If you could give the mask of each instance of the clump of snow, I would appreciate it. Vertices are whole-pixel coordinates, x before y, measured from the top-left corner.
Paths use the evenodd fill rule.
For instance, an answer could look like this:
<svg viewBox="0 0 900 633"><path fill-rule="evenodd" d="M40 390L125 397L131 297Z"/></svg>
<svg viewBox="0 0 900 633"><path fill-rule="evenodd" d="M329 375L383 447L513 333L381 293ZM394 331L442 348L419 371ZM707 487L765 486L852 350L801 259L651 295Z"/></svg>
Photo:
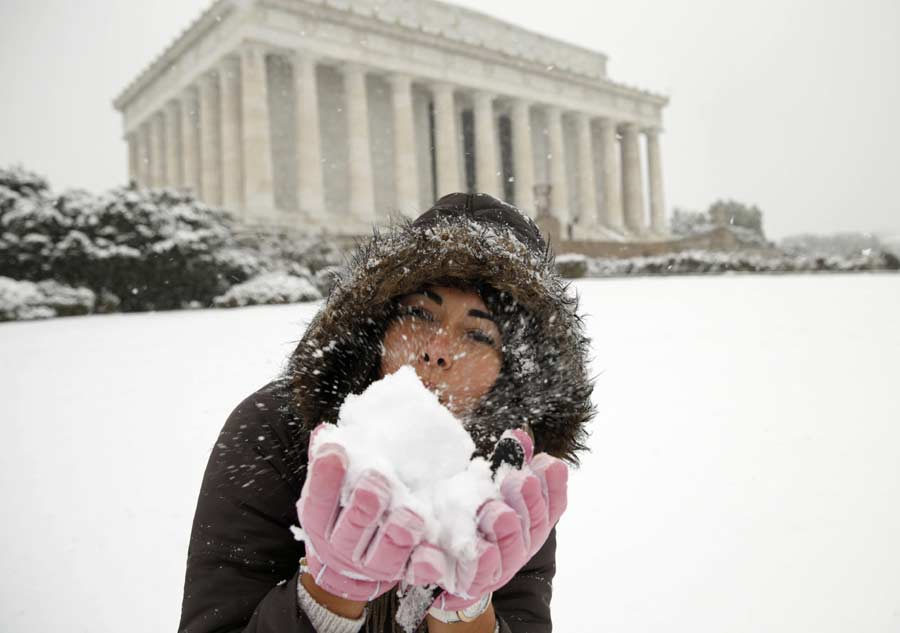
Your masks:
<svg viewBox="0 0 900 633"><path fill-rule="evenodd" d="M225 293L214 299L214 305L218 307L236 307L254 305L280 304L319 300L322 296L318 289L309 279L281 271L276 271L259 275L243 283L233 286Z"/></svg>
<svg viewBox="0 0 900 633"><path fill-rule="evenodd" d="M348 472L343 493L345 503L354 484L363 472L372 469L384 475L393 485L392 508L406 506L424 518L427 540L439 545L458 560L474 560L477 540L476 512L486 500L499 497L499 480L494 482L489 462L482 458L472 458L476 446L463 426L420 381L413 368L405 366L395 373L373 383L361 395L349 395L340 409L338 424L327 427L315 435L313 453L324 443L337 443L345 449L349 458ZM446 579L451 586L454 579Z"/></svg>

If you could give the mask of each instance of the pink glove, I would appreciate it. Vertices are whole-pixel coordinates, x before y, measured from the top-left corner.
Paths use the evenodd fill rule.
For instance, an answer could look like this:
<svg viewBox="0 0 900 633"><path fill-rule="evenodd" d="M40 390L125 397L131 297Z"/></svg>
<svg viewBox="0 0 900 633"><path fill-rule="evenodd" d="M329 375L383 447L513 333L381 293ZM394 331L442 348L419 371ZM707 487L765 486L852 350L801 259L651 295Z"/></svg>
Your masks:
<svg viewBox="0 0 900 633"><path fill-rule="evenodd" d="M415 585L439 584L444 587L448 578L454 578L456 595L446 592L441 593L433 605L444 610L461 610L478 601L485 594L504 586L544 544L550 532L566 508L568 467L560 460L544 453L533 456L533 443L528 435L522 431L505 432L504 437L512 434L522 447L525 458L521 469L508 473L501 485L502 501L493 500L484 504L477 515L479 538L475 560L467 564L455 562L441 548L429 543L422 543L412 553L407 581Z"/></svg>
<svg viewBox="0 0 900 633"><path fill-rule="evenodd" d="M421 517L406 508L398 508L388 513L391 497L390 483L381 475L373 471L364 472L353 487L346 507L340 507L342 487L347 473L348 457L342 447L334 443L320 445L313 456L311 438L308 471L297 507L300 524L306 534L306 556L309 570L317 585L334 595L359 602L370 601L391 589L403 575L411 552L421 539L424 532L424 523Z"/></svg>

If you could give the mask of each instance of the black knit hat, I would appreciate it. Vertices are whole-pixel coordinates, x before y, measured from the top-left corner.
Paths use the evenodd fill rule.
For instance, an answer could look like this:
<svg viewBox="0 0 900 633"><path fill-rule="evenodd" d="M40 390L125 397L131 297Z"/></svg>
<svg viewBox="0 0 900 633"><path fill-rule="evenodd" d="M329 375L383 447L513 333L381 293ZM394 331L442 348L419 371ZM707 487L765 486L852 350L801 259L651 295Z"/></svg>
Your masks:
<svg viewBox="0 0 900 633"><path fill-rule="evenodd" d="M480 223L491 224L510 229L519 240L536 252L543 252L547 250L547 245L536 224L516 207L488 194L480 193L452 193L442 197L427 211L421 215L413 222L413 227L426 228L445 218L461 217Z"/></svg>

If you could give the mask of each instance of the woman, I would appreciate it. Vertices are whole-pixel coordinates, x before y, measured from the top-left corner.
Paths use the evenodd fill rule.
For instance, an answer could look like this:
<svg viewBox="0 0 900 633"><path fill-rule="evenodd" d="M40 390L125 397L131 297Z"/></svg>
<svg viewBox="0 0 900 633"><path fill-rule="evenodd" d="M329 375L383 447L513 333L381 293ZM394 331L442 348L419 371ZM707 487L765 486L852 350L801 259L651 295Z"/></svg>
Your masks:
<svg viewBox="0 0 900 633"><path fill-rule="evenodd" d="M335 422L342 400L404 364L412 364L420 377L466 425L482 456L490 456L503 432L511 428L531 428L535 452L575 463L593 412L586 369L587 340L576 310L578 304L555 273L552 256L535 224L516 208L484 194L453 194L443 197L426 214L362 244L293 353L284 376L246 398L229 417L211 454L201 489L189 547L180 631L192 633L219 631L396 631L397 593L379 586L380 596L371 601L347 600L315 581L324 579L298 562L307 553L291 532L311 495L323 487L307 454L311 432L321 422ZM428 631L551 631L549 599L555 567L555 533L552 529L541 546L505 583L472 605L462 605L452 596L443 606L467 606L474 622L451 623L443 611L431 611L426 624ZM424 543L409 551L411 559L428 555Z"/></svg>

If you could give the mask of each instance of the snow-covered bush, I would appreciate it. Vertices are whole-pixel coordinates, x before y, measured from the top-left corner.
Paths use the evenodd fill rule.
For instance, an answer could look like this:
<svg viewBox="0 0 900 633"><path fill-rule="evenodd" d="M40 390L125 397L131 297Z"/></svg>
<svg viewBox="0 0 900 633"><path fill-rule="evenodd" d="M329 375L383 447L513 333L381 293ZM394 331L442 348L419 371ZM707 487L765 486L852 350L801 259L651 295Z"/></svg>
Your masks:
<svg viewBox="0 0 900 633"><path fill-rule="evenodd" d="M317 275L321 270L341 268L345 263L345 256L337 241L319 236L298 235L291 231L254 231L241 234L241 243L251 247L268 261L275 262L274 269L284 269L291 270L291 264L298 265L307 271L300 276Z"/></svg>
<svg viewBox="0 0 900 633"><path fill-rule="evenodd" d="M563 278L574 279L583 277L587 274L588 268L588 258L584 255L572 253L565 253L556 257L555 262L557 271Z"/></svg>
<svg viewBox="0 0 900 633"><path fill-rule="evenodd" d="M49 196L50 192L49 183L42 177L19 166L13 166L9 168L0 168L0 187L13 192L21 196L36 197L44 195Z"/></svg>
<svg viewBox="0 0 900 633"><path fill-rule="evenodd" d="M768 256L743 252L718 252L694 250L662 255L619 259L613 258L594 258L588 260L588 277L610 277L625 276L741 272L772 273L807 272L840 272L900 269L900 260L889 253L881 251L861 254L854 257L841 257L837 256L823 257L783 255L779 256Z"/></svg>
<svg viewBox="0 0 900 633"><path fill-rule="evenodd" d="M206 306L233 285L256 275L266 267L258 254L239 245L234 235L235 221L227 212L211 208L187 194L165 189L153 190L116 189L99 196L74 189L54 198L42 178L21 170L0 170L0 274L17 279L35 281L51 278L70 285L85 286L109 299L104 305L118 304L122 311L180 308L194 301Z"/></svg>
<svg viewBox="0 0 900 633"><path fill-rule="evenodd" d="M718 200L711 205L705 213L675 208L671 220L671 231L674 235L685 237L699 235L710 232L718 227L726 227L733 233L740 243L750 246L764 247L768 245L762 226L762 213L757 206L751 206L732 200Z"/></svg>
<svg viewBox="0 0 900 633"><path fill-rule="evenodd" d="M283 271L277 271L260 275L240 284L234 286L221 296L215 297L214 305L218 307L236 307L252 305L281 304L316 300L321 299L322 295L317 288L308 278L296 276Z"/></svg>
<svg viewBox="0 0 900 633"><path fill-rule="evenodd" d="M328 296L332 289L336 284L341 271L341 266L328 266L317 271L313 280L316 286L323 296Z"/></svg>
<svg viewBox="0 0 900 633"><path fill-rule="evenodd" d="M762 212L757 206L744 204L734 200L716 200L707 211L707 215L714 224L721 226L739 227L756 234L760 237L764 237L762 222Z"/></svg>
<svg viewBox="0 0 900 633"><path fill-rule="evenodd" d="M20 281L0 276L0 321L21 320L89 314L94 311L97 300L96 295L89 289L81 287L70 287L53 280L44 280L36 283L28 281Z"/></svg>
<svg viewBox="0 0 900 633"><path fill-rule="evenodd" d="M888 235L878 238L884 250L899 258L900 258L900 235Z"/></svg>
<svg viewBox="0 0 900 633"><path fill-rule="evenodd" d="M670 222L670 226L672 234L678 236L688 236L700 234L711 231L715 228L707 214L700 212L687 210L675 207Z"/></svg>
<svg viewBox="0 0 900 633"><path fill-rule="evenodd" d="M787 253L795 255L830 256L836 255L846 257L858 256L867 252L881 250L885 248L876 235L866 233L844 232L826 235L806 234L799 234L786 237L779 241L778 247Z"/></svg>

